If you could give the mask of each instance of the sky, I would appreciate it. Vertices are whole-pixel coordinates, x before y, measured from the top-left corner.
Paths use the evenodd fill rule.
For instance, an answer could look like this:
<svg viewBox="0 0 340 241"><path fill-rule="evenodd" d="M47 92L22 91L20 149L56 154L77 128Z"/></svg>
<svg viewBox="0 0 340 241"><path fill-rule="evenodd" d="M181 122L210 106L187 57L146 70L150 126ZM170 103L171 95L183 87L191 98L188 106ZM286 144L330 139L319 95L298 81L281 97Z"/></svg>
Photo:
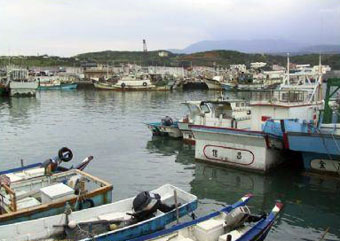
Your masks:
<svg viewBox="0 0 340 241"><path fill-rule="evenodd" d="M142 39L146 39L149 50L166 49L182 49L193 43L204 40L219 40L282 39L296 42L312 44L340 44L340 0L119 0L0 0L0 55L32 55L43 54L63 56L73 56L80 53L107 50L143 50Z"/></svg>

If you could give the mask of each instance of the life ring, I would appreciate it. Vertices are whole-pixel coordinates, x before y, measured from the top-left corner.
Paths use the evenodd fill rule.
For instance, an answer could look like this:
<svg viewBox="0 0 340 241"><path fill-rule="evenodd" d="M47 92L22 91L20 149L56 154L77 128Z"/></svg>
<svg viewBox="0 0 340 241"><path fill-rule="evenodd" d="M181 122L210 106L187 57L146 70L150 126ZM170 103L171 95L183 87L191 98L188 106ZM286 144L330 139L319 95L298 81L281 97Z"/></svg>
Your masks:
<svg viewBox="0 0 340 241"><path fill-rule="evenodd" d="M124 83L122 83L121 86L123 88L125 88L126 84Z"/></svg>
<svg viewBox="0 0 340 241"><path fill-rule="evenodd" d="M91 208L95 206L94 201L91 199L86 199L80 202L79 203L79 210L82 210L84 207L84 204L87 203L89 204L89 207L87 207L85 206L87 208Z"/></svg>
<svg viewBox="0 0 340 241"><path fill-rule="evenodd" d="M147 82L143 82L143 86L147 86Z"/></svg>
<svg viewBox="0 0 340 241"><path fill-rule="evenodd" d="M58 156L61 161L68 162L71 160L72 160L73 156L73 155L72 151L68 148L66 147L62 147L58 152Z"/></svg>

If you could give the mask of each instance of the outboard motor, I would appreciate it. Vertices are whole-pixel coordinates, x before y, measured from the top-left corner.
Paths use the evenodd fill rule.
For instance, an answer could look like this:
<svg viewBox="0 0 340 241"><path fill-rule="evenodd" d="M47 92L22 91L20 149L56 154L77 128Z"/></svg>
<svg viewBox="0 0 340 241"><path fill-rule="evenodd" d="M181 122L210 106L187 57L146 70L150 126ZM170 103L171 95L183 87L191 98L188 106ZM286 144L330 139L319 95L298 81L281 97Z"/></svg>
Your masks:
<svg viewBox="0 0 340 241"><path fill-rule="evenodd" d="M153 214L159 210L163 212L168 212L174 209L176 205L169 206L161 202L161 197L159 194L155 193L151 193L147 191L145 191L140 193L134 198L133 203L133 208L135 212L135 213L131 215L138 220L135 220L138 222L146 220L155 216Z"/></svg>
<svg viewBox="0 0 340 241"><path fill-rule="evenodd" d="M240 206L242 207L238 207L231 211L225 218L226 227L228 230L232 230L241 226L246 222L251 213L248 207L246 206Z"/></svg>
<svg viewBox="0 0 340 241"><path fill-rule="evenodd" d="M51 173L52 172L56 171L61 162L68 162L73 159L73 154L71 150L70 149L66 147L62 147L58 152L58 156L53 158L48 159L42 163L42 167L46 168L44 169L50 168Z"/></svg>
<svg viewBox="0 0 340 241"><path fill-rule="evenodd" d="M262 219L265 219L267 215L268 214L264 213L261 215L252 215L248 207L246 206L240 206L242 207L238 207L233 210L228 214L227 214L225 218L226 228L228 231L236 229L241 226L246 222L250 223L251 222L257 222Z"/></svg>
<svg viewBox="0 0 340 241"><path fill-rule="evenodd" d="M173 125L173 119L171 117L167 116L161 120L162 124L166 126L170 126Z"/></svg>

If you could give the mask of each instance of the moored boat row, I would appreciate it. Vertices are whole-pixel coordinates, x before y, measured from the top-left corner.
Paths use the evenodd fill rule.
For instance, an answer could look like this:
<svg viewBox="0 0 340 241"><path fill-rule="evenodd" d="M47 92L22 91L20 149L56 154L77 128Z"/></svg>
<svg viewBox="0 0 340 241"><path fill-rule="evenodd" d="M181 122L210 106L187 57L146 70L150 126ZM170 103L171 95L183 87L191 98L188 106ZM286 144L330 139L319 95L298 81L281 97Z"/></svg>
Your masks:
<svg viewBox="0 0 340 241"><path fill-rule="evenodd" d="M224 208L220 211L211 213L196 219L179 224L169 229L164 229L169 224L175 221L179 222L179 218L192 213L197 207L198 202L196 196L169 184L164 185L152 191L144 191L133 197L113 203L111 203L112 185L100 179L82 171L93 158L92 156L88 157L76 167L67 169L60 166L60 162L67 162L71 160L73 155L70 149L63 147L55 158L49 159L43 163L37 163L0 172L0 193L1 197L0 234L1 240L76 240L113 240L117 241L126 240L164 240L164 237L171 237L176 236L178 240L223 240L227 237L231 240L255 240L259 237L265 238L275 219L282 208L282 204L278 203L269 215L252 215L246 205L253 195L246 195L237 202ZM195 230L193 236L187 236L189 230Z"/></svg>

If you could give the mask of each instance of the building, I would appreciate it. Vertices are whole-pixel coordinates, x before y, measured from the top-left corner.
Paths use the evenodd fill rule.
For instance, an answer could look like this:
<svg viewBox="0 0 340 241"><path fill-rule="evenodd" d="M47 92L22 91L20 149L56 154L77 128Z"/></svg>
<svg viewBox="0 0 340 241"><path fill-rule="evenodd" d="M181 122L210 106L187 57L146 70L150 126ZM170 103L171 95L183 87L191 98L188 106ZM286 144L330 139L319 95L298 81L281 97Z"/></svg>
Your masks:
<svg viewBox="0 0 340 241"><path fill-rule="evenodd" d="M256 69L264 67L268 64L267 63L261 62L254 62L250 64L251 68Z"/></svg>
<svg viewBox="0 0 340 241"><path fill-rule="evenodd" d="M247 68L246 70L246 65L244 64L232 64L231 66L230 64L230 69L233 70L235 70L241 72L246 72Z"/></svg>
<svg viewBox="0 0 340 241"><path fill-rule="evenodd" d="M169 53L165 51L159 51L158 54L160 57L168 57Z"/></svg>

